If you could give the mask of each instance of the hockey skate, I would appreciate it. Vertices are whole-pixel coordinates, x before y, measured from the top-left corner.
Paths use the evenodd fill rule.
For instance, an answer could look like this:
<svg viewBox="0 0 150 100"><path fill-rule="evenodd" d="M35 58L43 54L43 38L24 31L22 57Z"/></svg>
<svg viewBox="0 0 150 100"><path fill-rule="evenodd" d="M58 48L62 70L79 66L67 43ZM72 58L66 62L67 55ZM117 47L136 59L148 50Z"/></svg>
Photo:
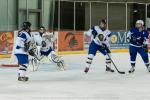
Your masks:
<svg viewBox="0 0 150 100"><path fill-rule="evenodd" d="M148 66L147 69L150 73L150 66Z"/></svg>
<svg viewBox="0 0 150 100"><path fill-rule="evenodd" d="M29 78L27 77L20 77L19 75L18 80L18 81L22 81L25 82L29 80Z"/></svg>
<svg viewBox="0 0 150 100"><path fill-rule="evenodd" d="M113 72L111 73L116 72L114 70L107 66L106 67L106 72Z"/></svg>
<svg viewBox="0 0 150 100"><path fill-rule="evenodd" d="M86 67L84 71L86 73L88 73L89 69L89 67Z"/></svg>
<svg viewBox="0 0 150 100"><path fill-rule="evenodd" d="M134 66L133 68L132 66L131 69L130 68L129 73L133 73L135 70Z"/></svg>

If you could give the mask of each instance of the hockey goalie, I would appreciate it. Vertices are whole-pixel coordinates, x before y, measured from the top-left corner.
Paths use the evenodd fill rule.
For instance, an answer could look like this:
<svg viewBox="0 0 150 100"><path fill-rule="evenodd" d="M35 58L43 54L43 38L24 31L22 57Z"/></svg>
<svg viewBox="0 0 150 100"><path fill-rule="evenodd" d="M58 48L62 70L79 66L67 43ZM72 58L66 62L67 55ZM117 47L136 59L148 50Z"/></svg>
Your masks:
<svg viewBox="0 0 150 100"><path fill-rule="evenodd" d="M29 52L30 55L32 56L30 60L31 63L29 64L33 67L33 71L37 70L40 63L44 57L49 58L47 59L59 68L57 69L64 70L66 69L64 59L63 61L62 57L58 56L54 50L53 45L54 41L53 37L53 33L47 33L45 27L43 26L41 26L39 30L40 31L33 34L31 34L32 40L33 38L34 43L31 50Z"/></svg>

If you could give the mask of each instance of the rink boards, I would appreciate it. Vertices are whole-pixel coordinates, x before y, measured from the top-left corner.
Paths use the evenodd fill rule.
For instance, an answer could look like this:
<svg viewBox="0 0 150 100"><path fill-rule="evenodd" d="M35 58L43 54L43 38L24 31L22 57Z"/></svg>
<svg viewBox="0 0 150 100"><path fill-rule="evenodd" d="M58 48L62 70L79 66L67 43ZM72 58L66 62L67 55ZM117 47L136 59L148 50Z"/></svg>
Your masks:
<svg viewBox="0 0 150 100"><path fill-rule="evenodd" d="M89 45L91 41L91 37L90 37L86 35L86 31L60 31L58 32L54 32L54 38L53 36L54 42L54 46L53 46L58 53L58 54L62 55L67 54L86 54L88 50ZM14 50L13 50L16 36L18 32L16 31L12 32L0 32L0 43L1 47L0 48L0 58L7 58L11 57L11 53L12 54ZM111 35L110 41L111 51L114 52L128 52L128 43L126 38L127 36L127 32L121 31L117 32L112 32L112 37ZM31 32L31 34L36 32L38 31L33 31L35 32Z"/></svg>

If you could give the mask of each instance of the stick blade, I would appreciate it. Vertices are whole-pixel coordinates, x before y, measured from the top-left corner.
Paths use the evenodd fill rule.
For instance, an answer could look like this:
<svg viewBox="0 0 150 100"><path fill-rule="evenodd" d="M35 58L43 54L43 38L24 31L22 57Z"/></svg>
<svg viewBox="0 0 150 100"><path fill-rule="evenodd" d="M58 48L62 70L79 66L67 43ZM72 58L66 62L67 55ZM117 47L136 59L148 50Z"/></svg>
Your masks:
<svg viewBox="0 0 150 100"><path fill-rule="evenodd" d="M121 74L125 74L125 72L118 72Z"/></svg>

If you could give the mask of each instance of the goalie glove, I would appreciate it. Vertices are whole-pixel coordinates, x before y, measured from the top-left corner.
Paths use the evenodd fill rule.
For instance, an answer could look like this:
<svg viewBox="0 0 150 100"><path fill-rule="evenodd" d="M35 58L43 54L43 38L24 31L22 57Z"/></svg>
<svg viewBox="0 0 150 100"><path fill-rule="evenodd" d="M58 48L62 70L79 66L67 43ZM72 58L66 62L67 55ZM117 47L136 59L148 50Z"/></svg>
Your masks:
<svg viewBox="0 0 150 100"><path fill-rule="evenodd" d="M35 56L35 49L33 48L28 51L29 55L34 56Z"/></svg>
<svg viewBox="0 0 150 100"><path fill-rule="evenodd" d="M34 57L39 61L40 61L40 59L35 52L36 52L35 48L33 48L28 51L29 55L30 55Z"/></svg>

